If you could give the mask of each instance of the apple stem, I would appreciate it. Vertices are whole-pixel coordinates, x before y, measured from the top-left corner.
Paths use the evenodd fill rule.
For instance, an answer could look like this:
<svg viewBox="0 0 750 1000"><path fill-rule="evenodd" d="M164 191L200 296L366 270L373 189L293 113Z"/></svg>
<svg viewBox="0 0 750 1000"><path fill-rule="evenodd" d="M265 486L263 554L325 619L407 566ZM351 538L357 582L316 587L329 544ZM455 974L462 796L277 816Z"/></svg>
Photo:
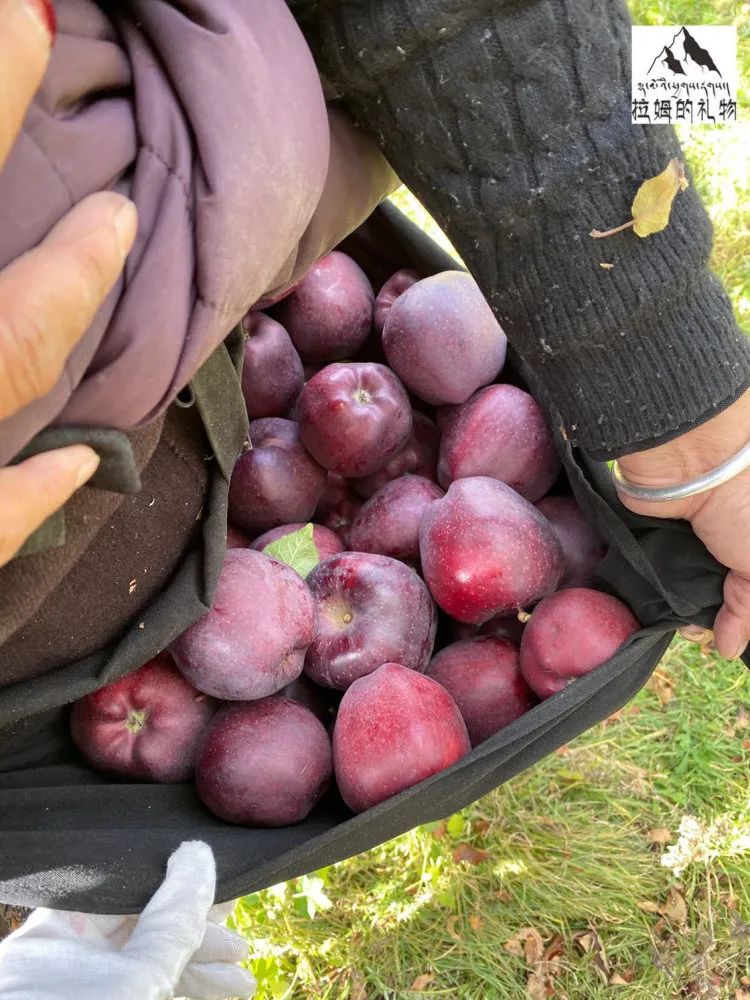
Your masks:
<svg viewBox="0 0 750 1000"><path fill-rule="evenodd" d="M636 221L634 218L619 226L606 231L602 231L595 229L592 230L589 235L594 238L604 238L613 235L633 226Z"/></svg>
<svg viewBox="0 0 750 1000"><path fill-rule="evenodd" d="M148 715L146 710L135 710L131 710L126 721L126 727L129 732L135 734L139 732L144 728Z"/></svg>

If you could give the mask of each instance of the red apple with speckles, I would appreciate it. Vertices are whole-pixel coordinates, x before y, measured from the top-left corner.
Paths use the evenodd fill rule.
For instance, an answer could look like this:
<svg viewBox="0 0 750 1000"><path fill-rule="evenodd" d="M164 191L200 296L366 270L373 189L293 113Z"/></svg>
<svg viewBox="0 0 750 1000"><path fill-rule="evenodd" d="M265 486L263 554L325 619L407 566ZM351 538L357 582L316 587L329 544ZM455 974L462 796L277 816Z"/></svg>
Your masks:
<svg viewBox="0 0 750 1000"><path fill-rule="evenodd" d="M325 473L300 443L297 423L280 418L264 418L250 423L249 433L252 447L241 455L235 465L230 483L229 500L229 516L236 525L253 536L274 527L291 523L309 521L324 491L326 480Z"/></svg>
<svg viewBox="0 0 750 1000"><path fill-rule="evenodd" d="M512 385L493 385L479 391L466 402L453 410L442 433L438 466L438 480L445 488L455 480L476 476L488 476L505 482L525 498L534 503L547 492L559 475L560 463L552 436L540 407L528 393Z"/></svg>
<svg viewBox="0 0 750 1000"><path fill-rule="evenodd" d="M594 579L596 570L607 550L600 537L586 519L578 504L572 497L560 496L548 496L537 502L537 509L547 518L561 545L565 563L565 571L559 589L569 587L590 587Z"/></svg>
<svg viewBox="0 0 750 1000"><path fill-rule="evenodd" d="M415 563L419 557L419 527L425 508L431 503L444 495L443 490L434 483L422 477L406 475L387 484L364 504L354 520L349 535L349 547L356 552L372 552Z"/></svg>
<svg viewBox="0 0 750 1000"><path fill-rule="evenodd" d="M167 656L162 654L125 677L77 701L73 706L70 722L72 740L94 769L135 779L166 783L184 782L192 778L198 743L216 709L216 703L188 683Z"/></svg>
<svg viewBox="0 0 750 1000"><path fill-rule="evenodd" d="M545 598L534 610L524 632L520 655L521 670L529 686L542 698L549 697L577 678L590 672L611 658L626 641L640 629L639 623L624 603L612 596L586 588L568 588Z"/></svg>
<svg viewBox="0 0 750 1000"><path fill-rule="evenodd" d="M410 390L423 400L434 405L463 403L479 388L492 382L504 366L507 344L506 337L473 278L465 272L447 271L418 281L401 294L391 306L383 330L383 345L390 365Z"/></svg>
<svg viewBox="0 0 750 1000"><path fill-rule="evenodd" d="M373 316L374 296L371 284L361 268L347 255L339 251L333 251L316 263L288 296L275 307L274 315L286 328L297 351L306 364L319 364L350 357L363 345L371 329Z"/></svg>
<svg viewBox="0 0 750 1000"><path fill-rule="evenodd" d="M459 642L445 648L435 655L425 673L444 687L454 700L466 724L472 746L476 746L525 713L537 703L537 698L521 674L518 647L509 641L490 637L481 637Z"/></svg>
<svg viewBox="0 0 750 1000"><path fill-rule="evenodd" d="M384 366L373 363L330 364L305 384L297 404L300 438L304 446L318 463L328 470L349 477L368 476L387 462L404 444L412 427L411 407L406 391L396 376Z"/></svg>
<svg viewBox="0 0 750 1000"><path fill-rule="evenodd" d="M383 327L393 304L399 296L414 284L421 279L419 275L414 269L402 269L393 274L383 285L375 298L373 322L374 329L378 334L382 334Z"/></svg>
<svg viewBox="0 0 750 1000"><path fill-rule="evenodd" d="M346 552L331 557L318 565L308 576L307 581L318 612L318 631L308 650L304 668L306 675L318 684L344 690L355 680L370 673L385 662L396 661L413 670L423 671L431 658L437 624L436 609L424 583L414 571L395 559L370 553Z"/></svg>
<svg viewBox="0 0 750 1000"><path fill-rule="evenodd" d="M334 769L339 790L346 804L355 812L362 812L457 762L470 750L470 743L465 724L455 703L446 690L434 680L396 663L386 663L369 675L354 682L344 695L337 715L333 739Z"/></svg>
<svg viewBox="0 0 750 1000"><path fill-rule="evenodd" d="M298 703L277 695L256 701L227 706L220 710L202 739L196 763L196 789L200 798L210 811L228 822L254 827L280 827L302 822L327 789L332 773L332 758L330 741L324 726L309 710Z"/></svg>
<svg viewBox="0 0 750 1000"><path fill-rule="evenodd" d="M444 498L435 501L426 508L420 526L420 553L423 576L437 604L453 618L472 624L480 624L497 615L505 614L538 600L555 590L563 573L562 551L549 523L537 509L504 483L486 476L458 480L450 486Z"/></svg>
<svg viewBox="0 0 750 1000"><path fill-rule="evenodd" d="M358 496L367 500L388 483L406 474L421 476L432 481L436 481L436 473L439 439L437 428L433 421L420 412L412 410L413 423L412 429L403 446L387 463L371 475L353 480L351 486Z"/></svg>
<svg viewBox="0 0 750 1000"><path fill-rule="evenodd" d="M230 700L254 700L274 693L301 674L306 650L316 633L316 609L311 595L304 581L291 567L252 549L235 549L227 552L219 578L212 608L172 643L171 652L181 672L198 689L219 698Z"/></svg>
<svg viewBox="0 0 750 1000"><path fill-rule="evenodd" d="M242 389L250 420L267 417L282 417L293 406L305 381L302 363L285 329L279 323L260 312L250 312L243 321L243 327L247 335L244 350L244 358L242 374Z"/></svg>
<svg viewBox="0 0 750 1000"><path fill-rule="evenodd" d="M326 527L318 524L313 524L313 541L321 560L344 550L344 546L341 540L333 531ZM265 547L285 536L296 532L305 527L307 522L300 522L282 526L269 530L258 537L250 544L250 548L262 552Z"/></svg>

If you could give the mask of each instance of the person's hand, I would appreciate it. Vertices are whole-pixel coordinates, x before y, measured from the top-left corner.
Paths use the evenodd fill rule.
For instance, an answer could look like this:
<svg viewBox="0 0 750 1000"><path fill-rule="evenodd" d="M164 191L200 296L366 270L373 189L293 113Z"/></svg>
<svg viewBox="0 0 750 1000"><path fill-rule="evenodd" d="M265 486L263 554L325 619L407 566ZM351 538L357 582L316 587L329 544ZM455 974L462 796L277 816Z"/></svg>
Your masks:
<svg viewBox="0 0 750 1000"><path fill-rule="evenodd" d="M720 654L729 658L741 655L750 639L750 469L710 492L683 500L666 503L641 502L621 494L621 500L632 511L651 516L686 519L716 559L729 569L724 588L724 603L714 623L714 646ZM658 487L690 480L715 468L741 449L750 439L750 390L738 401L714 418L670 443L619 459L626 478L638 485ZM687 637L700 639L699 630L683 632Z"/></svg>
<svg viewBox="0 0 750 1000"><path fill-rule="evenodd" d="M166 878L139 917L101 916L44 909L34 911L23 926L0 944L0 1000L133 1000L170 1000L174 997L188 997L192 1000L223 1000L252 997L256 986L252 975L235 964L248 956L245 941L222 925L233 904L212 907L215 890L215 862L210 848L203 842L184 842L169 859Z"/></svg>
<svg viewBox="0 0 750 1000"><path fill-rule="evenodd" d="M68 357L116 281L133 242L138 224L134 204L116 193L100 192L81 201L52 231L41 244L0 271L0 421L49 391L57 383ZM93 475L99 460L93 449L77 445L38 455L0 471L0 566L10 560L31 533ZM42 0L0 0L0 170L16 138L29 104L45 73L52 43L50 7Z"/></svg>

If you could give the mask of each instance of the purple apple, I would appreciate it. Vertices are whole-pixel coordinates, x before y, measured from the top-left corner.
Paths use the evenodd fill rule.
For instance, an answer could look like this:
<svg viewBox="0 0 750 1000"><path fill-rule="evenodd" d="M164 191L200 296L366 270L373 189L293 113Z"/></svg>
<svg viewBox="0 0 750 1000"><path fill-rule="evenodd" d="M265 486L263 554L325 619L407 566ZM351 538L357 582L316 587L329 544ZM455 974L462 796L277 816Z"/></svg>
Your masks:
<svg viewBox="0 0 750 1000"><path fill-rule="evenodd" d="M299 441L298 426L294 422L279 418L267 418L251 422L249 431L252 447L241 455L234 466L229 493L229 514L232 521L253 536L274 527L291 523L309 521L324 491L326 480L325 473L310 456Z"/></svg>
<svg viewBox="0 0 750 1000"><path fill-rule="evenodd" d="M564 496L550 496L542 499L536 505L538 510L547 518L561 545L566 569L559 589L569 587L590 587L594 579L596 569L607 551L606 547L573 498Z"/></svg>
<svg viewBox="0 0 750 1000"><path fill-rule="evenodd" d="M109 685L82 698L73 705L70 722L72 740L89 763L98 770L135 779L166 783L184 782L192 779L198 744L217 707L213 700L197 690L186 681L166 654L161 654L132 673Z"/></svg>
<svg viewBox="0 0 750 1000"><path fill-rule="evenodd" d="M373 324L376 334L382 334L385 322L393 304L399 296L420 279L419 273L412 269L402 269L393 274L383 285L375 298Z"/></svg>
<svg viewBox="0 0 750 1000"><path fill-rule="evenodd" d="M330 364L305 384L297 404L300 439L314 459L327 470L349 477L368 476L387 462L403 445L412 428L411 409L406 391L396 376L384 366L372 363Z"/></svg>
<svg viewBox="0 0 750 1000"><path fill-rule="evenodd" d="M550 430L539 406L529 394L512 385L493 385L479 391L464 404L454 409L446 423L442 434L438 467L438 481L446 488L455 480L476 476L488 476L506 483L527 500L534 502L546 493L557 478L561 466Z"/></svg>
<svg viewBox="0 0 750 1000"><path fill-rule="evenodd" d="M256 701L223 707L218 713L202 739L196 764L196 789L201 800L212 813L229 822L254 827L280 827L302 822L327 789L332 773L332 758L330 740L322 723L306 708L295 702L277 695Z"/></svg>
<svg viewBox="0 0 750 1000"><path fill-rule="evenodd" d="M383 345L390 365L409 389L426 402L434 405L463 403L479 388L493 381L504 365L507 343L505 335L472 277L461 271L448 271L418 281L400 295L392 305L383 330Z"/></svg>
<svg viewBox="0 0 750 1000"><path fill-rule="evenodd" d="M293 405L304 383L302 363L285 329L274 320L260 312L249 312L243 321L243 327L248 336L245 344L242 377L242 389L250 420L266 417L282 417Z"/></svg>
<svg viewBox="0 0 750 1000"><path fill-rule="evenodd" d="M339 251L333 251L316 263L292 292L275 307L274 315L286 328L302 360L308 364L318 364L350 357L364 344L372 325L374 299L373 290L367 277L358 265L347 255Z"/></svg>
<svg viewBox="0 0 750 1000"><path fill-rule="evenodd" d="M445 495L438 485L422 477L406 475L387 484L364 504L354 520L349 535L349 547L356 552L372 552L415 563L419 557L419 527L422 516L427 505Z"/></svg>
<svg viewBox="0 0 750 1000"><path fill-rule="evenodd" d="M423 575L434 599L451 617L472 624L480 624L497 615L505 614L538 600L555 590L563 573L563 559L560 545L549 523L537 509L504 483L486 476L458 480L450 486L444 498L435 501L426 508L420 527L420 552Z"/></svg>
<svg viewBox="0 0 750 1000"><path fill-rule="evenodd" d="M338 536L330 528L317 524L313 524L313 540L321 560L344 550L344 546ZM306 522L300 522L277 527L269 530L258 537L250 544L250 548L262 552L265 547L280 538L298 531L306 526Z"/></svg>
<svg viewBox="0 0 750 1000"><path fill-rule="evenodd" d="M522 715L537 703L537 699L521 673L518 647L507 640L488 637L481 637L456 643L441 650L433 659L425 673L444 687L456 703L466 724L472 746L476 746Z"/></svg>
<svg viewBox="0 0 750 1000"><path fill-rule="evenodd" d="M534 610L526 627L521 644L520 661L523 674L527 682L540 698L547 698L577 678L592 671L611 658L626 641L640 629L639 623L624 603L609 595L585 588L568 588L545 598Z"/></svg>
<svg viewBox="0 0 750 1000"><path fill-rule="evenodd" d="M388 483L405 474L421 476L435 482L439 440L437 428L433 421L418 411L412 409L412 429L404 444L394 456L383 466L371 475L353 480L351 485L358 496L367 500Z"/></svg>
<svg viewBox="0 0 750 1000"><path fill-rule="evenodd" d="M395 559L368 553L346 552L331 557L318 565L306 579L318 611L318 632L308 651L304 667L306 675L318 684L344 690L356 679L370 673L385 662L396 661L408 668L423 672L431 657L437 625L436 609L424 584L414 571Z"/></svg>
<svg viewBox="0 0 750 1000"><path fill-rule="evenodd" d="M172 643L171 651L181 672L198 690L227 700L255 700L274 693L301 674L306 650L316 633L316 608L305 581L289 566L252 549L235 549L227 552L219 578L212 608Z"/></svg>
<svg viewBox="0 0 750 1000"><path fill-rule="evenodd" d="M355 812L362 812L454 764L470 750L470 743L465 724L455 703L446 690L432 679L396 663L386 663L369 675L356 680L345 693L338 711L333 738L334 769L339 790L346 804Z"/></svg>

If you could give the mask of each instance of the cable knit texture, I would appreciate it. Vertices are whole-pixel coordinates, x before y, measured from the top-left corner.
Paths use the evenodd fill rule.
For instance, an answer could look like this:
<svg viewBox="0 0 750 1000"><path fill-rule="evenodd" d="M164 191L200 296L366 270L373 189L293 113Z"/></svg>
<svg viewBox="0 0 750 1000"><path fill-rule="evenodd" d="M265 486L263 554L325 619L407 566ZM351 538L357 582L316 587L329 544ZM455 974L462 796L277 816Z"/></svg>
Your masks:
<svg viewBox="0 0 750 1000"><path fill-rule="evenodd" d="M635 126L630 123L630 18L620 0L363 0L289 0L320 66L362 125L375 133L392 166L443 227L477 280L517 351L534 371L560 415L568 437L598 458L613 457L668 441L726 408L750 385L750 342L737 327L727 295L707 265L711 244L711 225L693 186L677 197L668 229L642 240L630 230L604 240L590 238L591 228L607 229L629 220L633 197L643 180L660 172L681 150L671 127Z"/></svg>

